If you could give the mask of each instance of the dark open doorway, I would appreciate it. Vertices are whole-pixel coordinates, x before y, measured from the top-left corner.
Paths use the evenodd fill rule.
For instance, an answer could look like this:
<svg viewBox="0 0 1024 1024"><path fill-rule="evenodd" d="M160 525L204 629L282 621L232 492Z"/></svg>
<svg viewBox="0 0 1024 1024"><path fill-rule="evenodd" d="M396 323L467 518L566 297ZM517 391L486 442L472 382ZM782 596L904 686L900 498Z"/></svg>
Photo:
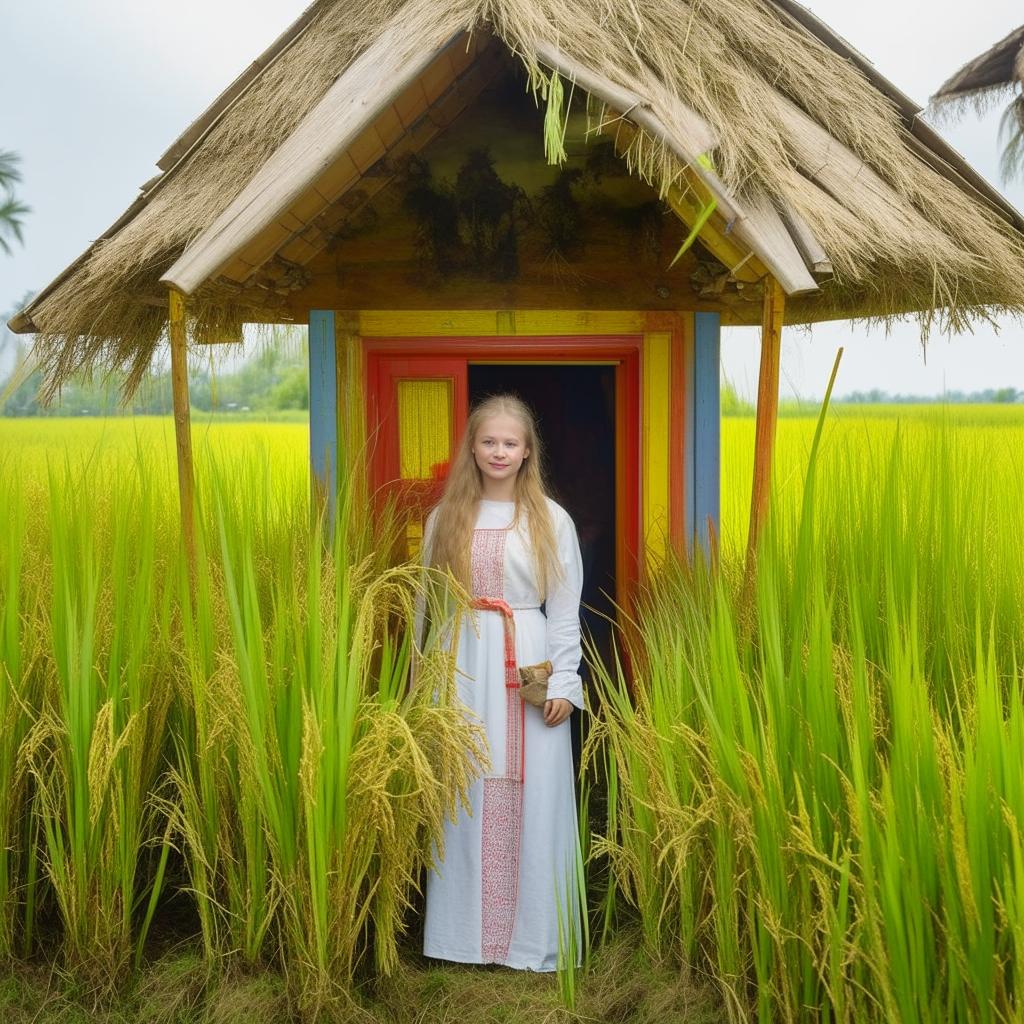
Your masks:
<svg viewBox="0 0 1024 1024"><path fill-rule="evenodd" d="M578 529L584 573L581 616L584 631L592 636L603 659L610 653L610 625L605 617L614 615L608 595L615 595L616 477L615 365L469 363L468 372L469 406L493 393L514 392L536 413L546 458L549 493L569 512ZM573 744L578 766L580 740L579 715L574 713ZM581 667L585 687L588 681L586 664Z"/></svg>

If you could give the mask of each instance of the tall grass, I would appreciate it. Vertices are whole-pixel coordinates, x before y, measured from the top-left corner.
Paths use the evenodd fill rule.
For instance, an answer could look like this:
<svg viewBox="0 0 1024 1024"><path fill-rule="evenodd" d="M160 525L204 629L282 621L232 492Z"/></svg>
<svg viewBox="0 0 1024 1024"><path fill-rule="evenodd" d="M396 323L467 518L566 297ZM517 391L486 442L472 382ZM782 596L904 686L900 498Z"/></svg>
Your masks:
<svg viewBox="0 0 1024 1024"><path fill-rule="evenodd" d="M610 761L617 799L607 834L594 840L641 925L650 952L716 977L733 1020L923 1021L1020 1019L1022 1006L1020 909L1024 677L1019 665L1021 568L1010 509L1020 498L1020 484L947 423L922 435L919 449L898 431L874 459L841 444L809 466L801 506L777 503L759 556L755 606L744 621L737 561L714 578L702 568L669 563L621 630L636 676L631 694L619 665L595 666L602 710L585 752L591 763ZM872 461L885 471L872 479Z"/></svg>
<svg viewBox="0 0 1024 1024"><path fill-rule="evenodd" d="M20 755L37 705L34 668L37 655L36 590L31 580L25 580L23 563L27 510L11 487L9 474L0 472L0 522L5 524L7 542L0 546L0 961L15 953L19 924L27 900L29 923L33 918L31 902L38 865L28 812L29 806L27 776ZM30 942L30 931L25 937Z"/></svg>
<svg viewBox="0 0 1024 1024"><path fill-rule="evenodd" d="M1024 563L1018 549L1024 427L1006 417L971 428L954 417L850 420L847 409L826 421L812 478L807 477L809 421L781 420L773 513L763 534L752 602L742 604L750 423L727 420L720 571L669 562L621 623L612 657L603 663L588 642L596 716L586 745L576 886L562 886L562 951L556 989L565 1008L587 1006L590 931L577 950L572 905L591 899L582 923L600 940L636 923L645 956L697 983L713 977L732 1021L1006 1021L1021 1018L1024 977L1024 672ZM363 980L393 973L425 860L486 757L483 739L455 707L450 647L423 658L412 681L410 641L415 601L443 599L392 556L397 520L364 514L344 468L335 522L324 525L311 516L305 453L270 442L241 449L238 434L197 433L199 556L194 577L179 546L171 430L143 423L134 439L110 433L42 469L29 450L1 452L0 513L9 538L0 551L0 957L53 953L74 978L111 988L148 956L164 924L197 931L205 971L232 964L281 972L292 1009L313 1020L356 994Z"/></svg>
<svg viewBox="0 0 1024 1024"><path fill-rule="evenodd" d="M12 485L0 486L0 510L13 533L0 554L3 737L0 743L0 889L3 954L11 953L20 928L26 950L58 944L64 970L109 992L140 961L153 920L182 876L210 969L235 959L282 968L294 1003L313 1017L353 992L357 974L393 972L411 901L430 852L487 756L481 728L464 717L455 700L452 650L439 648L421 658L417 685L409 685L410 641L420 572L392 562L398 524L393 514L371 519L354 508L346 473L329 543L318 521L311 532L305 478L285 468L280 492L268 493L265 480L283 469L266 451L242 458L210 452L200 477L198 565L193 575L179 545L173 490L144 464L107 463L100 447ZM48 496L48 507L26 523L31 494Z"/></svg>

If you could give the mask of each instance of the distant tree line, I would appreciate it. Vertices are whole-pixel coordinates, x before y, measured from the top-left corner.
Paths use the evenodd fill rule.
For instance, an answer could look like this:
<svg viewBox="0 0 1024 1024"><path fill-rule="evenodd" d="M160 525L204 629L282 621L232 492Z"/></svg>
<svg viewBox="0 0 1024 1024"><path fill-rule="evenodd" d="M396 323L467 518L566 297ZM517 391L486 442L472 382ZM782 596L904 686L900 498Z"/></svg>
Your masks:
<svg viewBox="0 0 1024 1024"><path fill-rule="evenodd" d="M212 369L195 358L190 361L190 396L192 408L199 411L262 413L309 409L308 370L305 345L297 343L299 333L285 327L283 335L228 371ZM0 416L170 415L173 408L169 369L154 369L127 406L121 406L118 378L91 381L77 376L63 387L59 400L48 407L40 406L37 395L41 379L40 372L32 373L0 406ZM880 389L854 391L832 400L836 404L1013 403L1024 402L1024 390L1002 387L969 392L952 391L939 396L892 394ZM5 329L6 320L31 300L28 293L8 313L0 313L0 371L6 355L20 365L29 348L25 342ZM740 396L727 378L720 390L720 407L722 416L751 416L756 411L753 403ZM0 379L0 397L4 394L15 369ZM793 401L783 400L779 409L781 416L792 412ZM807 402L797 402L801 410Z"/></svg>
<svg viewBox="0 0 1024 1024"><path fill-rule="evenodd" d="M278 346L268 346L255 356L226 372L213 370L193 359L189 377L191 408L200 411L249 412L257 413L309 409L308 370L305 351L286 351ZM7 399L0 411L4 416L55 416L171 414L173 408L170 370L153 371L127 405L122 405L117 378L92 381L77 376L63 387L58 400L46 407L40 405L37 395L42 376L38 371L30 375ZM5 392L9 376L0 382L0 396Z"/></svg>
<svg viewBox="0 0 1024 1024"><path fill-rule="evenodd" d="M1024 401L1024 391L1011 387L1002 387L969 392L957 390L948 392L935 396L892 394L882 390L855 391L836 399L837 402L851 404L918 404L939 402L953 404L1010 404Z"/></svg>

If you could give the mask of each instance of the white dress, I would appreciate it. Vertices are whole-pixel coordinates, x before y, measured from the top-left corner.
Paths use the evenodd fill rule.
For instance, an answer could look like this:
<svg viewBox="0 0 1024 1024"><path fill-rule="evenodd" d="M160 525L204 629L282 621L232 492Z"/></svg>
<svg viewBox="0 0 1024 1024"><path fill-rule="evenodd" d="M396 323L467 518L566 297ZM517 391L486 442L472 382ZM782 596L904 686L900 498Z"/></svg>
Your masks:
<svg viewBox="0 0 1024 1024"><path fill-rule="evenodd" d="M468 963L496 963L519 969L554 971L558 965L560 900L564 935L574 928L577 952L581 950L579 908L576 885L578 830L569 718L551 728L543 722L543 709L525 702L505 682L515 678L515 668L506 669L504 615L499 610L474 610L479 637L470 621L461 623L457 663L458 698L486 727L493 772L473 783L470 793L472 816L460 808L456 822L445 822L445 859L427 873L423 952L427 956ZM581 709L584 705L579 668L581 657L579 610L582 581L582 561L575 525L566 510L548 498L564 579L550 581L544 613L540 607L524 510L518 529L509 530L515 503L482 499L472 542L472 596L503 600L512 608L515 622L515 665L530 665L550 659L554 670L548 682L548 698L563 697ZM425 523L423 550L429 552L436 508Z"/></svg>

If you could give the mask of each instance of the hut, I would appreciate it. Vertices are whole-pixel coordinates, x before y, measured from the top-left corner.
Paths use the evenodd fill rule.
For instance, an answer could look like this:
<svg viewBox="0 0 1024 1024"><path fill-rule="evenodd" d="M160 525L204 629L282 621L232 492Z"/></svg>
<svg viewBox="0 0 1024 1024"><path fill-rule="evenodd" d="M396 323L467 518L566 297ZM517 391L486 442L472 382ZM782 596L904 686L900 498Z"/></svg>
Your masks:
<svg viewBox="0 0 1024 1024"><path fill-rule="evenodd" d="M1002 169L1005 180L1024 169L1024 25L1017 28L986 51L966 64L941 86L930 100L935 109L957 111L972 105L980 112L1005 96L1011 97L1001 122L1000 132L1005 140Z"/></svg>
<svg viewBox="0 0 1024 1024"><path fill-rule="evenodd" d="M983 53L968 62L942 85L931 99L937 104L967 101L985 103L991 98L1009 93L1016 86L1024 86L1024 26L1020 26Z"/></svg>
<svg viewBox="0 0 1024 1024"><path fill-rule="evenodd" d="M76 370L120 368L131 392L165 338L171 346L183 518L192 514L186 359L196 346L239 340L245 323L309 323L311 478L330 501L338 449L376 439L369 482L375 494L397 494L409 510L410 554L471 400L499 386L520 390L541 415L561 498L576 519L594 578L623 601L635 579L669 550L713 545L719 517L719 344L722 325L761 325L763 331L752 534L763 513L770 466L782 326L837 318L918 316L925 334L1024 306L1024 225L1019 214L920 118L920 109L832 31L793 0L627 0L367 0L360 4L319 0L281 36L162 154L154 177L115 224L10 322L14 332L33 332L48 397Z"/></svg>

